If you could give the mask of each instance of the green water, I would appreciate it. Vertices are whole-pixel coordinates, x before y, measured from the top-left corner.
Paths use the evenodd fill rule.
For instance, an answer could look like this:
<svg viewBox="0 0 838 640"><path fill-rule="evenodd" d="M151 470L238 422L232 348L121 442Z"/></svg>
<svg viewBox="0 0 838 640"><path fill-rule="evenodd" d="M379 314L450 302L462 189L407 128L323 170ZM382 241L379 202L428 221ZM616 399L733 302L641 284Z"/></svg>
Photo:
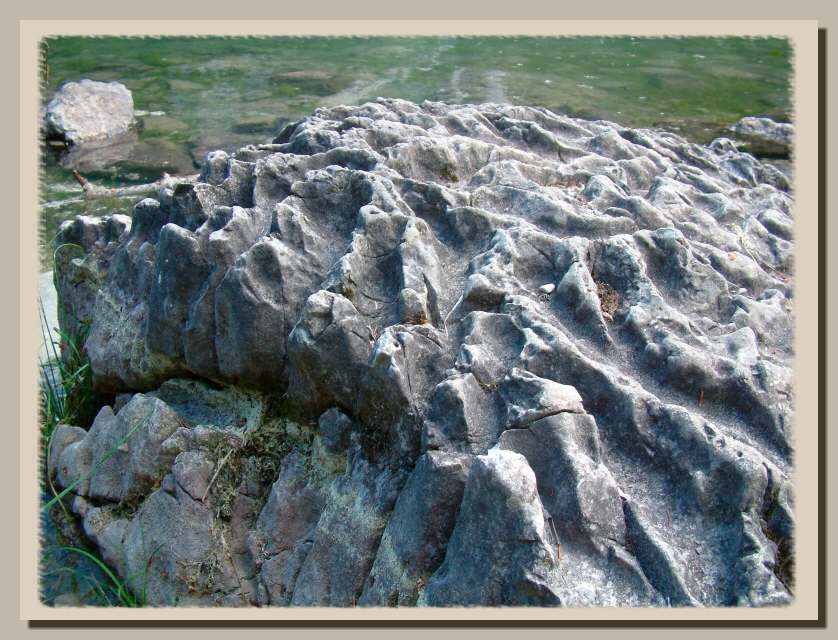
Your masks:
<svg viewBox="0 0 838 640"><path fill-rule="evenodd" d="M231 151L247 143L269 140L286 122L298 119L318 106L359 103L381 96L463 103L492 101L536 105L573 116L610 119L630 126L667 128L697 142L708 142L743 115L761 115L789 121L791 50L787 40L736 38L535 38L531 37L219 38L118 38L60 37L44 41L44 102L62 82L84 78L121 81L133 92L135 109L166 114L141 117L143 129L130 157L84 173L97 184L118 186L157 179L163 173L193 173L208 150L219 148ZM49 263L50 243L59 222L78 213L102 214L114 210L129 211L131 200L83 202L71 174L46 156L42 183L43 255Z"/></svg>

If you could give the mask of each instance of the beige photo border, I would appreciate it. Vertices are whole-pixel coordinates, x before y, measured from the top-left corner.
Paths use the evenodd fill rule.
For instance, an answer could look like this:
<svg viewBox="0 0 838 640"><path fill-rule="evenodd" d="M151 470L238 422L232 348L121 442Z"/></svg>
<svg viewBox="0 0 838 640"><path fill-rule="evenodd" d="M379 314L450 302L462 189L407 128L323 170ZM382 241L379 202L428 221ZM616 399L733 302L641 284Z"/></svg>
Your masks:
<svg viewBox="0 0 838 640"><path fill-rule="evenodd" d="M758 21L480 21L143 21L24 21L20 23L20 278L19 282L20 478L20 618L31 620L319 620L373 621L508 620L614 620L727 621L812 620L817 619L818 583L817 500L818 496L817 435L818 411L817 366L819 346L817 340L818 270L817 231L818 191L817 168L818 115L817 110L817 22L810 20ZM798 249L795 256L795 462L794 467L797 577L794 603L782 608L645 609L497 608L393 609L337 608L148 608L137 611L114 608L52 608L41 605L37 591L37 530L38 526L37 441L37 264L38 97L37 42L46 35L386 35L633 35L642 36L701 35L774 36L789 37L793 47L793 72L795 139L794 153L795 239Z"/></svg>

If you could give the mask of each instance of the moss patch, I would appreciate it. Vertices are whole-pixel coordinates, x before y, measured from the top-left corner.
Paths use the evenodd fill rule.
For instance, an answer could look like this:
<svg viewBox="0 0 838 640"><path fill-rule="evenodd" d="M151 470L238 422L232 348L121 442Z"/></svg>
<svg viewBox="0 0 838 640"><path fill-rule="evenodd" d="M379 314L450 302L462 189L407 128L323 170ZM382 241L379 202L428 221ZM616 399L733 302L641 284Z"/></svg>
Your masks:
<svg viewBox="0 0 838 640"><path fill-rule="evenodd" d="M284 405L275 399L267 401L268 407L261 422L256 429L241 434L232 432L230 437L222 439L211 452L216 464L212 482L207 495L217 518L227 521L231 519L236 499L243 480L247 480L260 488L259 502L264 502L278 474L283 459L294 450L304 449L309 458L312 430L305 425L299 425L289 418L275 412Z"/></svg>
<svg viewBox="0 0 838 640"><path fill-rule="evenodd" d="M612 320L615 313L619 307L620 302L619 295L615 289L605 282L600 281L596 281L597 287L597 292L600 302L600 308L605 319Z"/></svg>

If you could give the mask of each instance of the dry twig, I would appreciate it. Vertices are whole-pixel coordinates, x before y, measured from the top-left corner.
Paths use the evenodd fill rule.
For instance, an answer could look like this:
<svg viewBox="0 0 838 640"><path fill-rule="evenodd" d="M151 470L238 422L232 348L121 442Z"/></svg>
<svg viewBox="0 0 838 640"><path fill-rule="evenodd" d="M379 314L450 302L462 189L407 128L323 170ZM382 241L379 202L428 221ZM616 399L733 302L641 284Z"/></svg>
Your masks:
<svg viewBox="0 0 838 640"><path fill-rule="evenodd" d="M197 181L199 174L184 176L174 176L164 173L161 179L152 183L115 188L96 186L74 169L73 176L82 188L86 198L105 197L120 197L131 196L154 195L164 188L173 188L180 184L190 184Z"/></svg>
<svg viewBox="0 0 838 640"><path fill-rule="evenodd" d="M205 502L207 496L210 490L218 476L220 472L232 453L234 449L232 447L218 465L215 472L207 486L207 487L201 499L201 502Z"/></svg>

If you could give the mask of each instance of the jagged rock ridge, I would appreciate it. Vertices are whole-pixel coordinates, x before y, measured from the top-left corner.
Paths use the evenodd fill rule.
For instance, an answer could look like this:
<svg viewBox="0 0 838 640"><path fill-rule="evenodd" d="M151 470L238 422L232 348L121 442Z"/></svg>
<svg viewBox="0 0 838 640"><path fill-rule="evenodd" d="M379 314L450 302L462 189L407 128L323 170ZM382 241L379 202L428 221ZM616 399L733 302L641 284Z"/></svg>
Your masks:
<svg viewBox="0 0 838 640"><path fill-rule="evenodd" d="M60 486L91 476L77 487L73 507L105 559L153 604L650 606L776 605L790 602L792 535L792 204L787 177L721 139L704 148L674 135L558 116L544 109L496 105L460 106L381 99L361 106L324 109L286 128L272 144L209 154L200 181L137 203L131 217L79 218L62 226L57 263L61 324L67 331L89 323L87 348L97 389L120 394L115 407L104 407L89 431L62 425L52 443L49 469ZM119 453L97 467L110 446Z"/></svg>

